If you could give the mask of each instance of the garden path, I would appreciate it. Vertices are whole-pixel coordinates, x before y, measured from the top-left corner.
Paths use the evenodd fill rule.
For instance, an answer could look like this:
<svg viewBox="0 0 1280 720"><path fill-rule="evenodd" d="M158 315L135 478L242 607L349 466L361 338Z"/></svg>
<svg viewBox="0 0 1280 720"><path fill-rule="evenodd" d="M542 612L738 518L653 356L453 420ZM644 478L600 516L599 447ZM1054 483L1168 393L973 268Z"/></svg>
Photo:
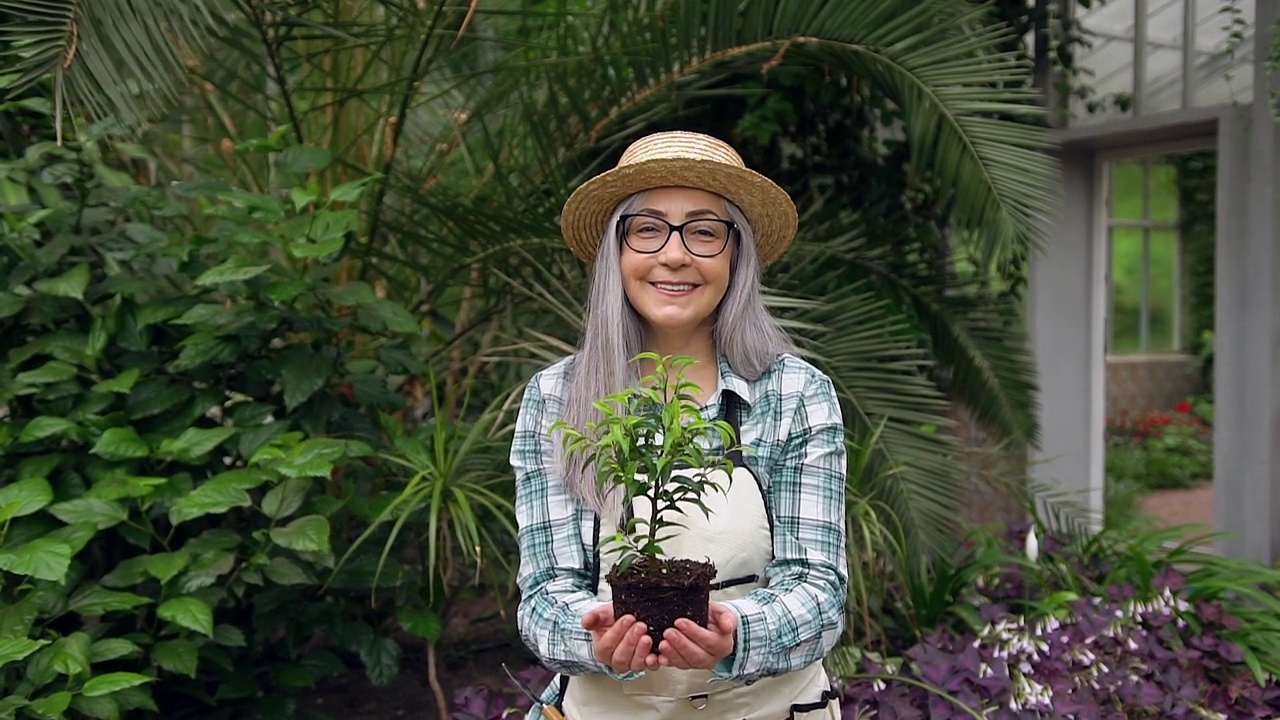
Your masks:
<svg viewBox="0 0 1280 720"><path fill-rule="evenodd" d="M1139 502L1142 514L1157 521L1162 526L1186 525L1190 524L1199 525L1205 529L1200 532L1206 532L1215 527L1212 482L1198 487L1156 491L1142 497Z"/></svg>

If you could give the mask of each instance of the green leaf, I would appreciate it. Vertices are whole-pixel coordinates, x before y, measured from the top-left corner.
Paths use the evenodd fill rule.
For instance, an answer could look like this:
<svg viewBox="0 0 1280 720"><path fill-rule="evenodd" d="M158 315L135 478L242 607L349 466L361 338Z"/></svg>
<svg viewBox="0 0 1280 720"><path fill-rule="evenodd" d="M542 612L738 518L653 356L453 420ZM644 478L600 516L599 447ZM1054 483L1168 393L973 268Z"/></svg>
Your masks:
<svg viewBox="0 0 1280 720"><path fill-rule="evenodd" d="M60 691L31 702L26 708L31 712L49 718L61 718L70 705L73 697L72 693L65 691Z"/></svg>
<svg viewBox="0 0 1280 720"><path fill-rule="evenodd" d="M243 632L237 627L230 625L223 624L215 626L213 641L217 644L229 647L247 647L247 642Z"/></svg>
<svg viewBox="0 0 1280 720"><path fill-rule="evenodd" d="M107 319L102 316L94 317L85 346L84 356L90 365L96 369L96 362L110 341L110 333L107 326Z"/></svg>
<svg viewBox="0 0 1280 720"><path fill-rule="evenodd" d="M0 547L0 568L15 574L53 582L63 582L68 570L73 550L67 543L46 538L39 538L12 549Z"/></svg>
<svg viewBox="0 0 1280 720"><path fill-rule="evenodd" d="M267 492L262 501L261 506L262 512L268 517L274 519L283 519L300 509L307 496L312 483L308 478L288 478Z"/></svg>
<svg viewBox="0 0 1280 720"><path fill-rule="evenodd" d="M192 561L191 566L181 579L179 583L180 590L184 592L192 592L210 586L222 576L232 571L236 564L236 556L229 552L216 552L197 557Z"/></svg>
<svg viewBox="0 0 1280 720"><path fill-rule="evenodd" d="M360 196L368 185L382 177L379 175L371 175L346 182L345 182L334 187L329 194L329 200L332 202L345 202L343 203L355 202Z"/></svg>
<svg viewBox="0 0 1280 720"><path fill-rule="evenodd" d="M235 314L224 305L219 303L202 303L194 306L179 317L171 320L171 324L180 325L223 325L235 318Z"/></svg>
<svg viewBox="0 0 1280 720"><path fill-rule="evenodd" d="M18 383L29 384L49 384L68 381L77 376L77 367L60 360L52 360L38 368L20 373L13 380Z"/></svg>
<svg viewBox="0 0 1280 720"><path fill-rule="evenodd" d="M181 639L158 642L153 646L151 656L154 664L164 670L173 673L195 678L198 666L198 648L192 641Z"/></svg>
<svg viewBox="0 0 1280 720"><path fill-rule="evenodd" d="M120 503L99 498L83 497L62 502L49 507L48 511L67 525L86 524L92 525L98 530L103 530L114 526L126 520L128 516L128 510Z"/></svg>
<svg viewBox="0 0 1280 720"><path fill-rule="evenodd" d="M163 440L157 452L158 456L194 464L200 462L206 455L235 434L235 429L226 427L208 428L188 428L177 438L171 438Z"/></svg>
<svg viewBox="0 0 1280 720"><path fill-rule="evenodd" d="M174 526L205 515L223 513L235 507L251 507L252 499L244 489L225 484L218 484L210 481L205 483L177 501L169 508L169 520Z"/></svg>
<svg viewBox="0 0 1280 720"><path fill-rule="evenodd" d="M330 548L329 541L330 528L326 518L316 515L299 517L283 527L278 527L270 529L270 537L277 544L288 549L304 552L328 552Z"/></svg>
<svg viewBox="0 0 1280 720"><path fill-rule="evenodd" d="M376 303L378 299L372 287L367 283L359 281L353 281L338 285L330 286L324 290L324 295L336 305L344 307L366 304Z"/></svg>
<svg viewBox="0 0 1280 720"><path fill-rule="evenodd" d="M90 668L91 637L83 632L75 632L56 641L52 647L53 653L51 657L51 662L54 669L63 674L73 676L88 672Z"/></svg>
<svg viewBox="0 0 1280 720"><path fill-rule="evenodd" d="M391 301L381 299L371 303L360 305L360 313L366 313L379 321L386 330L396 333L416 334L421 332L421 327L418 321L402 306Z"/></svg>
<svg viewBox="0 0 1280 720"><path fill-rule="evenodd" d="M42 294L58 297L65 297L83 301L85 292L89 284L91 272L89 264L80 264L58 277L38 280L31 284L32 289Z"/></svg>
<svg viewBox="0 0 1280 720"><path fill-rule="evenodd" d="M315 581L299 566L288 558L276 557L271 559L267 566L263 568L263 572L267 579L280 585L299 585L310 584Z"/></svg>
<svg viewBox="0 0 1280 720"><path fill-rule="evenodd" d="M91 585L72 596L68 602L68 611L90 617L100 616L110 612L119 611L127 611L153 602L150 598L129 592L114 591L97 585Z"/></svg>
<svg viewBox="0 0 1280 720"><path fill-rule="evenodd" d="M146 558L146 569L149 574L159 580L162 584L166 583L186 568L190 561L190 552L181 550L176 552L152 554Z"/></svg>
<svg viewBox="0 0 1280 720"><path fill-rule="evenodd" d="M22 444L35 442L57 436L74 436L78 430L77 424L65 418L50 416L39 416L28 422L19 436L18 442Z"/></svg>
<svg viewBox="0 0 1280 720"><path fill-rule="evenodd" d="M360 656L365 666L366 674L370 681L377 686L385 686L395 679L399 673L402 654L402 648L392 638L384 638L374 637L360 649Z"/></svg>
<svg viewBox="0 0 1280 720"><path fill-rule="evenodd" d="M307 348L299 346L294 346L284 351L280 358L280 377L287 411L291 412L304 402L325 385L330 376L332 365L325 354L314 352Z"/></svg>
<svg viewBox="0 0 1280 720"><path fill-rule="evenodd" d="M152 677L136 673L126 672L114 672L95 677L86 681L80 692L87 697L97 697L109 694L123 689L137 686L154 681Z"/></svg>
<svg viewBox="0 0 1280 720"><path fill-rule="evenodd" d="M141 654L142 650L135 642L122 638L104 638L94 642L90 651L90 664L99 663L130 657Z"/></svg>
<svg viewBox="0 0 1280 720"><path fill-rule="evenodd" d="M184 628L212 637L213 629L213 616L212 609L204 601L192 596L185 596L166 601L157 608L157 616L162 619Z"/></svg>
<svg viewBox="0 0 1280 720"><path fill-rule="evenodd" d="M23 310L26 302L25 298L8 293L0 292L0 319L4 319L17 314Z"/></svg>
<svg viewBox="0 0 1280 720"><path fill-rule="evenodd" d="M51 642L47 640L37 640L24 637L0 638L0 668L11 662L20 661Z"/></svg>
<svg viewBox="0 0 1280 720"><path fill-rule="evenodd" d="M109 461L121 461L131 459L146 458L150 453L150 448L132 427L114 427L106 430L94 445L90 452Z"/></svg>
<svg viewBox="0 0 1280 720"><path fill-rule="evenodd" d="M145 497L154 493L160 487L168 483L168 479L157 477L145 477L125 476L113 475L94 483L86 495L90 497L98 497L108 500Z"/></svg>
<svg viewBox="0 0 1280 720"><path fill-rule="evenodd" d="M202 273L194 282L198 286L210 286L223 283L244 281L262 274L271 268L271 264L261 265L245 265L239 260L230 260Z"/></svg>
<svg viewBox="0 0 1280 720"><path fill-rule="evenodd" d="M117 376L113 378L99 382L93 387L93 391L105 393L109 392L114 393L127 394L130 392L140 376L140 370L137 368L131 368L124 371Z"/></svg>
<svg viewBox="0 0 1280 720"><path fill-rule="evenodd" d="M294 257L301 258L315 258L328 256L341 251L346 241L344 237L338 236L329 238L321 239L315 242L300 240L290 243L289 250Z"/></svg>
<svg viewBox="0 0 1280 720"><path fill-rule="evenodd" d="M293 204L295 211L301 211L305 206L318 198L318 193L311 189L296 186L290 189L290 198Z"/></svg>
<svg viewBox="0 0 1280 720"><path fill-rule="evenodd" d="M431 643L438 643L443 636L444 625L440 615L430 608L403 608L396 612L397 619L404 630Z"/></svg>
<svg viewBox="0 0 1280 720"><path fill-rule="evenodd" d="M47 480L42 477L33 477L0 487L0 524L14 518L21 517L33 514L49 505L54 499L53 489Z"/></svg>
<svg viewBox="0 0 1280 720"><path fill-rule="evenodd" d="M279 159L279 167L286 172L304 174L322 169L328 166L332 159L332 153L325 148L310 145L301 144L288 147L284 150Z"/></svg>
<svg viewBox="0 0 1280 720"><path fill-rule="evenodd" d="M72 704L72 709L85 716L99 720L120 720L120 708L113 695L91 697L81 694L73 697Z"/></svg>

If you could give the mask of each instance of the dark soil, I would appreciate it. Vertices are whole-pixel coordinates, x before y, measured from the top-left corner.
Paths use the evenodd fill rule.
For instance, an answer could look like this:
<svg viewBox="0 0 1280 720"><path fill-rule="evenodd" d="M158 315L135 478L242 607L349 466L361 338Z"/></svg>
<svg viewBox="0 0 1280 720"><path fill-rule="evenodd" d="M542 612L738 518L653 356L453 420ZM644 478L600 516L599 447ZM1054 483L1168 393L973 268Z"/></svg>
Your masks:
<svg viewBox="0 0 1280 720"><path fill-rule="evenodd" d="M656 649L666 628L673 627L676 619L683 617L703 626L707 623L710 584L715 576L716 570L712 563L683 559L666 559L653 561L642 557L620 574L615 566L606 576L612 590L616 617L631 614L647 625L648 633Z"/></svg>

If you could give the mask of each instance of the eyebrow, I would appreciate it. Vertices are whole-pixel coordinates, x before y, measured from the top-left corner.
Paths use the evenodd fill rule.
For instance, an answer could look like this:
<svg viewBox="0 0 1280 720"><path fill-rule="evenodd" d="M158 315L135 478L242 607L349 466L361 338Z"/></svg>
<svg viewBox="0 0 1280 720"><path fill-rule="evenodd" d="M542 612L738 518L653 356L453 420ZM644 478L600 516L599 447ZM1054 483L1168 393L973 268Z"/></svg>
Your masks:
<svg viewBox="0 0 1280 720"><path fill-rule="evenodd" d="M701 208L693 210L686 214L686 217L714 217L719 218L719 214L710 209ZM669 217L666 212L655 208L642 208L636 211L637 213L654 215L665 218Z"/></svg>

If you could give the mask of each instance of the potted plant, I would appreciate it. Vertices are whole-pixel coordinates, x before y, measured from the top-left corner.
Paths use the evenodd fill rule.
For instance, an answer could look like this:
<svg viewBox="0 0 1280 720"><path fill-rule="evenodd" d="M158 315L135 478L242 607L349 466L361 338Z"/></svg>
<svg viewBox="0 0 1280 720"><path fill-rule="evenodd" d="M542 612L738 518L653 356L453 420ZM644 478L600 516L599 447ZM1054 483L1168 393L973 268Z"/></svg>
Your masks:
<svg viewBox="0 0 1280 720"><path fill-rule="evenodd" d="M551 430L561 432L566 453L582 456L585 467L596 472L597 489L601 497L620 492L623 512L618 531L600 542L601 557L614 553L615 561L605 578L611 587L616 617L631 614L646 625L656 648L664 630L681 617L706 625L710 586L717 572L710 560L667 556L661 547L673 528L682 527L676 513L710 512L703 500L707 493L728 491L711 474L722 469L726 480L731 476L733 465L727 455L737 447L730 424L721 420L703 420L696 399L699 386L686 380L683 372L693 359L641 353L632 362L652 361L654 370L638 384L594 403L602 416L580 431L560 421ZM705 449L718 436L724 452L712 454ZM638 505L643 512L628 511Z"/></svg>

